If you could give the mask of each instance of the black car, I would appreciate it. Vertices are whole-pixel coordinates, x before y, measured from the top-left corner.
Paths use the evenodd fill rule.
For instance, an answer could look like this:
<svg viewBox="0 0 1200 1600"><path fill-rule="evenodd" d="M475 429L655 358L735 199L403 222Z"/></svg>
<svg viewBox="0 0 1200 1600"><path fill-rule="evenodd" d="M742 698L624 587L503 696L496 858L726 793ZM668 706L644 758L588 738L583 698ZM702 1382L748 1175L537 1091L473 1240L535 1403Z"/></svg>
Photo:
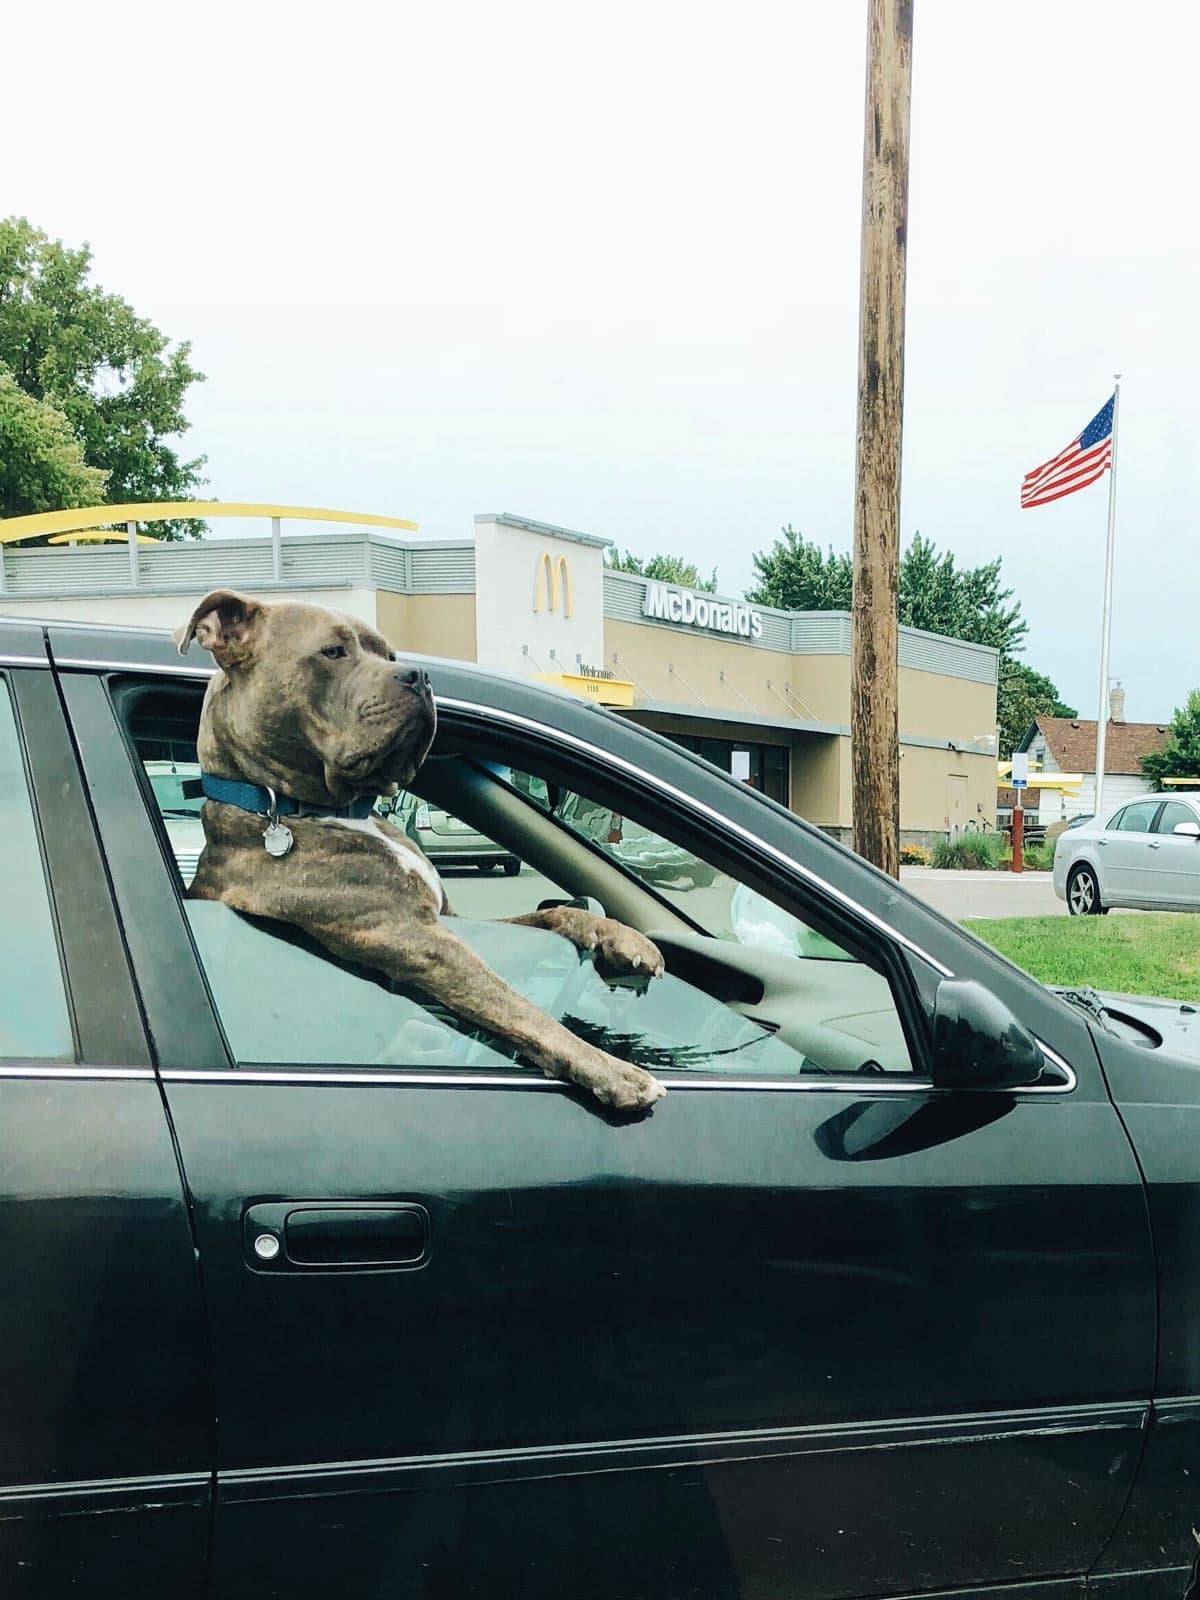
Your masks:
<svg viewBox="0 0 1200 1600"><path fill-rule="evenodd" d="M164 635L6 622L0 641L0 1596L449 1600L814 1600L895 1595L1167 1597L1189 1594L1200 1524L1200 1074L1193 1008L1052 994L804 822L668 741L583 702L458 664L430 661L441 731L414 790L525 863L519 878L483 877L465 933L507 980L574 1029L653 1068L671 1091L648 1118L614 1117L423 999L327 958L293 931L187 899L152 774L193 762L204 669L181 662ZM658 941L668 976L612 982L550 933L497 925L517 894L597 903ZM649 879L596 828L597 807L705 863L700 882Z"/></svg>

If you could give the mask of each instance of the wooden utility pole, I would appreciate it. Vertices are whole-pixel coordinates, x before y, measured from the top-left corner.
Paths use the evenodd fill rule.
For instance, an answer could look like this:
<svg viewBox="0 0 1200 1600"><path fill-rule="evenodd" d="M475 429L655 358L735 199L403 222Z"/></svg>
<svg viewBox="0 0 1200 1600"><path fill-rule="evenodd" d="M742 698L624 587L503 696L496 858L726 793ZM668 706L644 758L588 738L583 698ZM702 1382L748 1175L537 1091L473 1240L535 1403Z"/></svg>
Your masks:
<svg viewBox="0 0 1200 1600"><path fill-rule="evenodd" d="M852 647L851 705L853 846L857 852L896 877L899 869L898 572L912 27L913 0L868 0L868 41L863 173Z"/></svg>

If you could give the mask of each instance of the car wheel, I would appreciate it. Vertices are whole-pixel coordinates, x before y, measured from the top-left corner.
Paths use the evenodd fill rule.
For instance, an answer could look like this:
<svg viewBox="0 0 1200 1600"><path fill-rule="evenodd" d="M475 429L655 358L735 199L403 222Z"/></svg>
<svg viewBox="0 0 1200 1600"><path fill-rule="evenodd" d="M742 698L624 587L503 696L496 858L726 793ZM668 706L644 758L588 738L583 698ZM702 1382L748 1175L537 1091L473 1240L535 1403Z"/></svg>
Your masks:
<svg viewBox="0 0 1200 1600"><path fill-rule="evenodd" d="M521 864L519 860L515 858L509 858L504 862L503 867L504 875L510 877L519 875L521 868Z"/></svg>
<svg viewBox="0 0 1200 1600"><path fill-rule="evenodd" d="M1069 914L1075 916L1106 914L1108 908L1102 905L1098 881L1092 867L1080 864L1071 871L1067 884L1067 902Z"/></svg>

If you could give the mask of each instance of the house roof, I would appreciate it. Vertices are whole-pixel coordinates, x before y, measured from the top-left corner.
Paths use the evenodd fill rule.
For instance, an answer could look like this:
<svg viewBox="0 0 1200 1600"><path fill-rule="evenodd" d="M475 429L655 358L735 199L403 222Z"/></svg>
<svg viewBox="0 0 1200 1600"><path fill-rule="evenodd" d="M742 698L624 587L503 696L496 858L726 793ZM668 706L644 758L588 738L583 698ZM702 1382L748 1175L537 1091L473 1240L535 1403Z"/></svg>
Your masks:
<svg viewBox="0 0 1200 1600"><path fill-rule="evenodd" d="M1019 748L1026 751L1039 731L1045 739L1047 748L1061 769L1088 774L1094 772L1097 721L1040 715L1034 719ZM1105 763L1108 774L1141 774L1140 758L1163 749L1169 736L1169 728L1165 725L1135 722L1115 722L1110 719L1107 726Z"/></svg>

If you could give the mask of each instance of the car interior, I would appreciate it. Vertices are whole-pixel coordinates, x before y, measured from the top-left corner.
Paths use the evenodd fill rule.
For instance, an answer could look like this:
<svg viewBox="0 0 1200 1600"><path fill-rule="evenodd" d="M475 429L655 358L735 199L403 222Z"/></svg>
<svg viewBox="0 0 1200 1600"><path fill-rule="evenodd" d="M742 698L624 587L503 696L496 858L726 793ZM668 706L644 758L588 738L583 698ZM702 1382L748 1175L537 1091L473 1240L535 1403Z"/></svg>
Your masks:
<svg viewBox="0 0 1200 1600"><path fill-rule="evenodd" d="M448 869L442 874L454 928L511 986L593 1043L658 1072L773 1079L809 1075L912 1074L914 1060L891 980L872 954L806 911L802 921L715 849L710 827L703 854L692 849L684 818L647 813L643 796L615 788L612 773L559 770L551 750L531 752L443 718L434 748L412 786L412 795L458 819L521 863L514 878ZM277 1061L493 1069L520 1066L506 1042L474 1031L424 998L335 960L295 929L253 922L216 903L188 900L185 914L235 1061L247 1064ZM203 842L199 798L186 783L199 774L195 743L202 694L195 685L128 684L115 688L114 702L143 777L143 789L180 890L185 890ZM668 970L662 979L606 975L559 937L541 930L507 925L501 919L564 903L583 906L641 930L660 947ZM382 804L400 827L416 812L398 796Z"/></svg>

